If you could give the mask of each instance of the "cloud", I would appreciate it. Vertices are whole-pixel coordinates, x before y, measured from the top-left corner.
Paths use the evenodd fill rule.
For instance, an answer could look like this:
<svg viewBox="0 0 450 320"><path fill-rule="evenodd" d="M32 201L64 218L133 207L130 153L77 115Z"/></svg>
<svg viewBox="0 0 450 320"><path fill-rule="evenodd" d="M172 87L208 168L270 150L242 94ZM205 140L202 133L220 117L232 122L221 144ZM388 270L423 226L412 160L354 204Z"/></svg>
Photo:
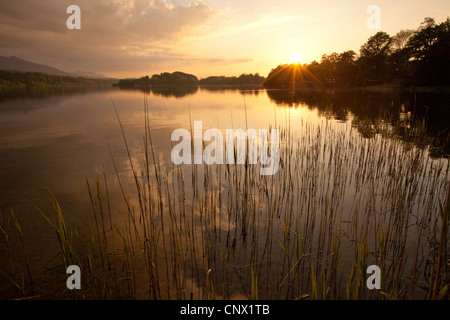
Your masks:
<svg viewBox="0 0 450 320"><path fill-rule="evenodd" d="M75 3L81 8L82 16L82 28L97 35L131 38L142 37L146 39L152 38L175 37L185 34L201 25L214 16L214 10L201 1L194 1L185 6L170 4L164 0L98 0L94 1L88 0L79 0ZM65 22L68 16L65 9L74 1L62 0L46 0L42 1L28 0L21 0L8 2L0 1L0 12L1 24L13 26L20 30L39 30L66 34L70 32L66 27Z"/></svg>
<svg viewBox="0 0 450 320"><path fill-rule="evenodd" d="M0 55L16 55L36 62L48 64L69 71L77 69L99 71L114 71L127 70L131 72L143 69L163 67L175 61L193 61L190 57L176 49L177 40L189 38L199 28L215 17L217 12L201 1L194 1L187 4L171 3L165 0L77 0L76 4L81 8L81 30L67 30L66 21L69 16L66 12L68 6L75 3L71 0L20 0L18 1L0 1Z"/></svg>

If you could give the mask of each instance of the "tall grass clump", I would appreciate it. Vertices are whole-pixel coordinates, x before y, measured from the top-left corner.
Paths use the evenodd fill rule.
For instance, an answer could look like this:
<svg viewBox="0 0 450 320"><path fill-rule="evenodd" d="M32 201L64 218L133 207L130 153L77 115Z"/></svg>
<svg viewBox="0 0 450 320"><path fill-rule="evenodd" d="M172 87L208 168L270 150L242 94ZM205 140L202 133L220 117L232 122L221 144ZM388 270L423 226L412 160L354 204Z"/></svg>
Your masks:
<svg viewBox="0 0 450 320"><path fill-rule="evenodd" d="M41 213L58 235L63 265L80 264L87 284L78 297L105 299L416 299L448 299L449 268L448 263L449 177L449 158L431 159L426 148L394 138L395 132L385 123L385 130L366 137L362 135L349 123L336 125L333 121L325 119L314 122L302 119L291 123L290 113L269 130L280 129L280 172L271 176L260 176L260 165L241 164L176 166L158 155L153 143L151 116L144 96L144 133L140 151L132 149L128 143L126 129L120 120L120 110L114 106L127 155L128 175L121 171L111 150L114 171L86 182L92 213L88 235L83 237L64 223L63 211L52 194L56 218L52 219L48 213ZM378 265L382 271L380 291L366 288L367 266ZM124 202L118 219L109 194L112 185L116 185ZM1 230L7 241L7 225L2 219Z"/></svg>

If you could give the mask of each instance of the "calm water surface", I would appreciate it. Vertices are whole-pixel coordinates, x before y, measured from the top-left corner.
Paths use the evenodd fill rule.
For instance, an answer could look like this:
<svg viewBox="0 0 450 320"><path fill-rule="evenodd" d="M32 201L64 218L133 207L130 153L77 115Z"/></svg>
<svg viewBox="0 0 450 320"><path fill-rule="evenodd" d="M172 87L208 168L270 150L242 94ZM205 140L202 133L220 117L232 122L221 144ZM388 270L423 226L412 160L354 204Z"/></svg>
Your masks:
<svg viewBox="0 0 450 320"><path fill-rule="evenodd" d="M155 156L161 164L170 163L171 133L176 128L190 129L190 121L199 120L203 121L203 129L212 128L226 129L241 128L267 129L271 127L282 127L295 137L299 135L310 140L298 139L298 153L291 165L301 167L307 157L316 155L321 163L333 173L318 172L313 180L304 172L303 181L315 181L305 186L297 178L289 189L299 191L293 200L277 198L276 206L306 212L313 202L321 207L320 195L315 200L300 191L307 187L315 188L313 192L336 200L334 207L341 214L340 225L347 223L362 199L369 197L364 190L359 193L358 179L352 176L367 163L352 163L352 158L346 158L344 144L358 144L362 153L367 152L369 140L383 152L383 139L407 140L413 119L425 119L431 126L423 135L427 138L415 143L404 142L405 150L418 149L421 163L425 168L422 179L429 188L436 187L436 194L430 198L425 187L419 193L409 212L416 218L424 210L435 210L438 200L442 200L448 185L448 163L444 156L449 152L446 148L439 149L442 133L449 129L447 96L423 95L415 96L409 93L382 93L370 91L318 92L292 92L261 89L179 88L175 89L159 88L145 94L141 91L116 89L86 92L43 92L37 91L4 95L0 100L0 209L5 224L12 208L21 224L28 257L37 290L43 298L59 298L64 290L64 283L56 286L53 279L65 279L60 269L59 246L52 229L39 213L36 207L51 215L53 211L49 191L54 193L64 213L67 225L78 229L81 234L89 234L87 221L92 221L92 209L90 205L86 181L95 186L95 177L108 177L112 220L119 224L127 221L127 212L116 176L113 157L126 193L133 193L133 180L121 130L113 105L117 109L134 163L139 168L143 160L145 127L144 98L148 103L151 134ZM25 273L21 246L11 219L9 223L10 237L9 243L16 280ZM17 291L4 277L0 277L0 298L12 298L20 296ZM344 150L332 149L342 156L342 163L328 164L330 139L335 139ZM11 268L4 239L0 238L0 269L9 274ZM250 257L247 245L242 245L242 250L232 262L236 266L243 266L249 263L245 257ZM287 216L280 210L279 231L274 231L274 235L283 234L283 223L290 220L301 222L304 217ZM352 262L352 247L342 242L342 265ZM245 297L236 283L229 293L229 297ZM318 153L309 154L301 145L317 143ZM342 178L332 189L328 181L337 181L337 166L343 167ZM387 178L376 178L376 188L389 185ZM383 206L383 197L374 197L376 211ZM396 124L389 128L391 137L383 137L382 132L390 123ZM414 252L415 236L405 246ZM288 176L282 167L279 181L286 181ZM255 196L263 210L267 199ZM258 252L253 257L266 261L267 255ZM277 243L271 255L280 255L281 249ZM256 245L262 252L266 244L261 235L260 244ZM226 204L235 198L224 196L220 203ZM261 282L270 276L261 270ZM435 175L432 171L442 167L442 174ZM293 263L289 261L284 268L288 271ZM289 290L284 296L296 297ZM394 162L397 167L400 172L402 163ZM222 195L227 194L225 190L218 190ZM187 174L186 185L191 183ZM294 167L290 172L298 173Z"/></svg>

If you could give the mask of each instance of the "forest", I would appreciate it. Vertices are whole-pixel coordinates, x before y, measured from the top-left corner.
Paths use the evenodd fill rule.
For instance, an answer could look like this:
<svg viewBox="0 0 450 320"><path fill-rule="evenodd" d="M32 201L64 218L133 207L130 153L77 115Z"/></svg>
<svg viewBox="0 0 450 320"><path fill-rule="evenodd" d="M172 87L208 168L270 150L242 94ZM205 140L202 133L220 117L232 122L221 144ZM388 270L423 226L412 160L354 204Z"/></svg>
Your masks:
<svg viewBox="0 0 450 320"><path fill-rule="evenodd" d="M160 74L155 74L150 77L148 75L135 79L123 79L118 81L117 86L125 88L130 88L134 87L143 88L149 87L153 85L229 85L261 85L266 79L257 73L255 74L242 74L238 77L233 76L229 77L225 76L211 76L200 80L194 75L177 71L172 73L165 72Z"/></svg>
<svg viewBox="0 0 450 320"><path fill-rule="evenodd" d="M223 76L212 76L199 80L199 85L250 85L248 84L255 85L260 85L264 83L265 77L261 76L257 73L255 74L242 74L238 77L233 76L229 77Z"/></svg>
<svg viewBox="0 0 450 320"><path fill-rule="evenodd" d="M333 86L359 86L389 84L395 84L403 86L450 86L450 66L449 62L450 50L450 17L438 25L433 18L427 17L416 30L406 29L400 30L396 35L392 36L385 32L380 31L373 35L361 47L358 55L355 51L350 50L339 53L323 54L320 62L314 61L308 64L282 64L271 70L264 84L270 87L280 87L293 85L310 87Z"/></svg>
<svg viewBox="0 0 450 320"><path fill-rule="evenodd" d="M34 87L94 87L111 86L114 80L100 79L94 79L81 77L77 77L53 75L39 72L28 72L5 70L0 70L0 87L13 87L17 88Z"/></svg>

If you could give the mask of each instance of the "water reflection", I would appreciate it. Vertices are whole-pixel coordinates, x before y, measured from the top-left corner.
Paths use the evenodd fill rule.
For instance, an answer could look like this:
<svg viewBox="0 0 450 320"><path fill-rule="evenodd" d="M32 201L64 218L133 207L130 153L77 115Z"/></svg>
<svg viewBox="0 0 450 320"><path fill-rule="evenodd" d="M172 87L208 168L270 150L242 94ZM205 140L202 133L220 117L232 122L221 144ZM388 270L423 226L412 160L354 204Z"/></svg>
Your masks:
<svg viewBox="0 0 450 320"><path fill-rule="evenodd" d="M120 90L133 92L134 91L142 92L147 94L151 93L156 96L159 96L169 98L181 98L186 96L193 95L198 91L198 86L190 85L167 86L163 85L157 85L147 88L120 88Z"/></svg>
<svg viewBox="0 0 450 320"><path fill-rule="evenodd" d="M211 85L203 85L199 86L195 85L182 85L174 86L156 85L146 88L121 88L121 90L132 91L138 91L152 94L156 96L180 98L196 94L200 90L208 92L217 93L225 93L238 92L243 95L252 95L257 96L263 91L264 87L252 85L244 86Z"/></svg>
<svg viewBox="0 0 450 320"><path fill-rule="evenodd" d="M351 119L353 124L364 137L372 137L376 134L381 132L387 124L391 125L397 136L406 140L419 140L417 145L431 144L431 154L436 157L450 155L449 141L449 127L450 105L448 105L448 95L442 94L416 93L398 90L387 91L355 90L300 90L295 91L277 90L268 90L267 93L270 99L279 106L283 106L292 108L305 107L312 110L316 108L321 116L330 117L345 122ZM408 132L412 124L421 125L422 121L424 125L423 132Z"/></svg>
<svg viewBox="0 0 450 320"><path fill-rule="evenodd" d="M42 87L0 87L0 103L10 100L37 99L44 99L56 96L66 96L76 94L84 94L88 93L97 92L100 90L111 90L114 88L110 87L99 88L97 87L48 87L44 86Z"/></svg>
<svg viewBox="0 0 450 320"><path fill-rule="evenodd" d="M243 95L252 95L257 96L261 93L265 91L263 86L252 85L242 86L211 85L203 85L199 87L202 88L200 89L206 91L211 92L221 93L232 92L238 92Z"/></svg>
<svg viewBox="0 0 450 320"><path fill-rule="evenodd" d="M250 292L250 266L258 277L262 298L297 298L297 292L307 292L313 262L317 274L332 264L345 265L345 273L351 268L354 250L352 241L368 234L371 247L372 235L390 235L386 261L394 266L388 270L388 278L397 273L406 250L411 256L417 242L415 232L422 230L421 221L433 221L436 207L448 185L445 160L429 160L427 154L415 148L405 148L400 140L383 139L378 133L382 128L388 113L398 135L408 131L420 115L435 127L427 130L429 137L440 124L448 127L448 118L435 120L435 115L445 103L436 98L410 94L350 91L311 91L295 92L247 88L185 87L180 88L158 87L147 91L119 90L64 94L48 91L29 97L17 95L15 99L0 102L0 210L5 213L14 208L24 233L37 288L53 298L63 289L53 285L56 275L46 271L56 265L55 254L59 249L55 233L35 210L36 205L47 213L53 212L45 187L54 192L64 211L67 227L79 227L79 234L89 237L93 211L86 189L86 178L94 191L97 176L103 192L95 195L97 218L103 220L98 203L103 196L106 225L108 232L134 230L129 216L136 217L136 225L149 218L148 228L154 233L132 244L139 253L143 245L149 244L159 272L136 258L128 275L159 275L162 289L168 284L192 285L200 298L205 291L205 275L211 269L216 288L226 288L225 296L245 298L244 291ZM284 128L281 146L280 171L276 176L260 177L258 167L172 166L170 134L174 128L190 128L190 119L203 121L204 128L265 128L276 124ZM11 250L19 253L12 273L7 259L0 259L0 269L17 276L26 269L20 263L21 248L17 236L10 240ZM0 282L0 296L17 298L18 294L8 283ZM148 281L137 278L137 297L148 297ZM127 140L126 148L111 100L117 108ZM140 217L141 196L147 200L144 210L151 210L152 216ZM419 249L426 253L429 248L424 232ZM189 298L190 289L179 287L181 297ZM332 285L333 294L339 296L342 283ZM187 255L172 255L173 244ZM137 197L135 180L145 186ZM7 256L3 241L0 245L0 256ZM150 135L152 140L151 150L145 147ZM382 257L387 254L374 250L374 256ZM143 109L144 92L149 110ZM336 279L348 276L336 272ZM358 222L369 229L362 228L357 230ZM65 275L59 272L62 284Z"/></svg>

